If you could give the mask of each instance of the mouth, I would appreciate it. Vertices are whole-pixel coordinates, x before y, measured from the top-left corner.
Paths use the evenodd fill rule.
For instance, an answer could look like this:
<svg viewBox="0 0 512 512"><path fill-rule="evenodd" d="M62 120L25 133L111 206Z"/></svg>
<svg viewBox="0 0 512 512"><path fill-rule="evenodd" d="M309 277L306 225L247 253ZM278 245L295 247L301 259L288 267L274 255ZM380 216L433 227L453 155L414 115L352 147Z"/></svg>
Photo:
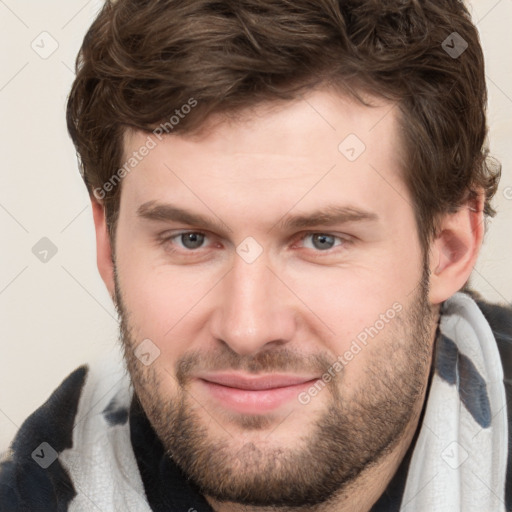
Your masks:
<svg viewBox="0 0 512 512"><path fill-rule="evenodd" d="M297 398L301 391L314 384L319 377L284 374L250 375L244 375L236 373L214 373L197 376L197 381L214 400L224 408L237 412L247 414L263 414L273 411Z"/></svg>

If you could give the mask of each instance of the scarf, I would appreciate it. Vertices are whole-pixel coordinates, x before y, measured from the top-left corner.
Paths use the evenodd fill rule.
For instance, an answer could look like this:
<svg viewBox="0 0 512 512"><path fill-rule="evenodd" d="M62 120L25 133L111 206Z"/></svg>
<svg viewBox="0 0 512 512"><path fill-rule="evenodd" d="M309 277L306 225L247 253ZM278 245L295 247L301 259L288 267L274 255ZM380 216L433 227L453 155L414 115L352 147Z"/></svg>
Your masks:
<svg viewBox="0 0 512 512"><path fill-rule="evenodd" d="M419 435L412 457L400 510L404 512L505 512L505 481L507 466L508 440L507 410L502 365L495 338L488 323L480 309L470 296L458 292L443 304L434 360L434 373Z"/></svg>

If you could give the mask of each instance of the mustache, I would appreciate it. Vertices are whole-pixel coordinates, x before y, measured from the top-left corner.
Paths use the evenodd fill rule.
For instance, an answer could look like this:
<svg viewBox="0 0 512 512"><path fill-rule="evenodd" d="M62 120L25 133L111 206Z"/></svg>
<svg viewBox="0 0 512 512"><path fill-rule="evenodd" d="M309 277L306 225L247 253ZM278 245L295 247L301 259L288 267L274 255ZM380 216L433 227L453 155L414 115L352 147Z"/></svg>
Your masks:
<svg viewBox="0 0 512 512"><path fill-rule="evenodd" d="M183 384L194 374L201 372L210 372L232 370L239 370L252 374L276 372L317 373L320 377L332 364L337 358L326 353L312 354L304 354L288 349L276 349L266 350L250 356L243 356L233 351L227 345L223 350L207 351L193 351L182 356L176 363L176 376L179 383Z"/></svg>

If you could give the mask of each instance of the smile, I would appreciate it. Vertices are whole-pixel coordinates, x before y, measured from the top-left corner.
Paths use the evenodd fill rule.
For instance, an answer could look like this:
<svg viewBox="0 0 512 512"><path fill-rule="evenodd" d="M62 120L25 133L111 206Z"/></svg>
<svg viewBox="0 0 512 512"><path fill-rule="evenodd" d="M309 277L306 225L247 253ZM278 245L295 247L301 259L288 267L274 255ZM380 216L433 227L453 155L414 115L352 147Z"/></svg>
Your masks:
<svg viewBox="0 0 512 512"><path fill-rule="evenodd" d="M287 403L291 400L296 400L298 394L316 381L318 377L307 376L281 375L272 374L256 376L245 376L233 373L202 375L197 380L210 396L223 407L240 413L251 414L260 414L272 411Z"/></svg>

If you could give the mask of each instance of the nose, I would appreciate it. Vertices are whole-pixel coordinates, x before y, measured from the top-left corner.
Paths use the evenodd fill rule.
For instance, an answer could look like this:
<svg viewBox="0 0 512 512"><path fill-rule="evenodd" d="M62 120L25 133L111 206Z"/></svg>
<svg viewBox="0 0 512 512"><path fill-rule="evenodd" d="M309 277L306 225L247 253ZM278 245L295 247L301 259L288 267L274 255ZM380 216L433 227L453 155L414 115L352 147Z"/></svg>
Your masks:
<svg viewBox="0 0 512 512"><path fill-rule="evenodd" d="M240 355L252 355L275 346L283 345L292 340L296 326L296 312L293 306L293 295L276 271L272 270L263 254L255 261L249 264L236 254L233 266L216 288L215 305L212 323L212 333L215 339L223 342Z"/></svg>

